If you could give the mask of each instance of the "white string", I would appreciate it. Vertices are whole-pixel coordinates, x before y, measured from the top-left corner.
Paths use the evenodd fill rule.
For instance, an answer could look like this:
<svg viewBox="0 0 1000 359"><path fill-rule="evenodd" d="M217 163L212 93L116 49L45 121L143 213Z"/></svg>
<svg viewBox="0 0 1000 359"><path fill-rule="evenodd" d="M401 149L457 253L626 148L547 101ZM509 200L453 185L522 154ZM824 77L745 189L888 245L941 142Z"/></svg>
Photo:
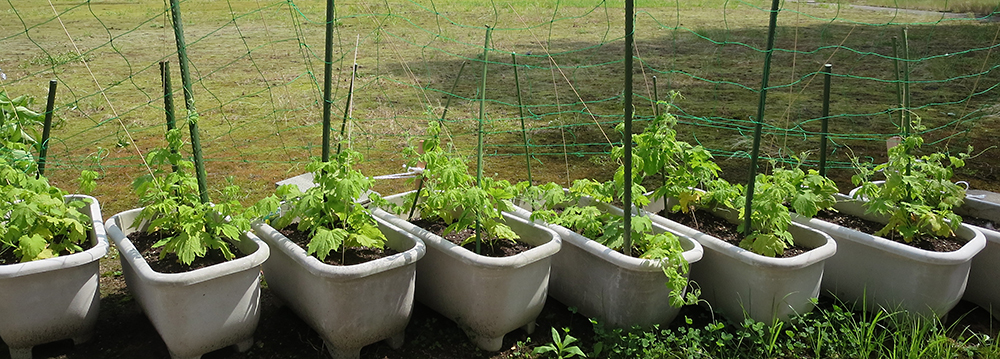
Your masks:
<svg viewBox="0 0 1000 359"><path fill-rule="evenodd" d="M385 175L372 177L372 178L377 180L390 179L404 179L417 177L423 173L424 168L418 167L406 167L408 172Z"/></svg>

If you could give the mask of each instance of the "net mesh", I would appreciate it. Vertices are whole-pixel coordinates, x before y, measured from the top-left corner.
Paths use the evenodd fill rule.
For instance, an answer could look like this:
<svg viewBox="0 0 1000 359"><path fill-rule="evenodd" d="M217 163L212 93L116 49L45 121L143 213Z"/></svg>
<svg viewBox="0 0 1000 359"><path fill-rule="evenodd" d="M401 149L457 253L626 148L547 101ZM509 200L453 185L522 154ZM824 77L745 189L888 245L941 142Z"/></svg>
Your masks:
<svg viewBox="0 0 1000 359"><path fill-rule="evenodd" d="M475 156L478 123L482 120L487 174L516 181L525 180L529 163L535 181L567 182L580 177L607 179L615 166L606 155L623 137L613 127L623 119L624 6L622 1L408 1L337 1L331 44L333 49L332 98L334 139L346 117L344 143L367 156L362 168L370 176L405 172L402 150L432 120L443 120L450 143L465 154ZM846 188L853 156L867 162L885 161L886 138L900 134L904 116L921 120L928 150L954 152L973 146L978 154L958 176L981 188L997 190L997 149L992 147L1000 119L999 23L995 6L958 3L922 10L869 9L847 3L783 2L779 13L761 153L769 162L817 165L825 63L833 64L829 123L830 175ZM179 125L183 128L185 115L172 21L167 1L0 1L0 88L11 96L26 94L37 98L35 111L42 111L50 78L60 82L54 107L58 122L48 143L47 175L70 191L81 169L95 170L103 174L95 194L112 213L135 206L130 179L147 172L141 155L165 144L164 97L159 62L171 61ZM180 3L209 182L216 188L230 181L243 185L250 201L270 191L275 181L299 174L321 148L326 4L315 0L187 0ZM705 0L701 1L637 1L634 59L637 130L655 114L668 111L678 116L680 137L711 149L729 179L744 181L758 103L770 1ZM401 181L382 181L377 189L389 193L411 186ZM492 40L484 47L488 25Z"/></svg>

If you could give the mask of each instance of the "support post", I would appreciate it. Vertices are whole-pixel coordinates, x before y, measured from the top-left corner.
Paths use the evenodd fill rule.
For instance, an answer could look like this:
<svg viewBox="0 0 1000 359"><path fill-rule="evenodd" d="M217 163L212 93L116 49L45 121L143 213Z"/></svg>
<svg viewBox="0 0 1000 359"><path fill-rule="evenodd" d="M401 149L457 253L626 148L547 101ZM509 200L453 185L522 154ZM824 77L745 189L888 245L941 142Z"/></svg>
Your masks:
<svg viewBox="0 0 1000 359"><path fill-rule="evenodd" d="M821 127L820 142L820 153L819 174L824 177L826 177L827 144L829 107L831 82L832 64L825 64L824 69L824 84L823 101Z"/></svg>
<svg viewBox="0 0 1000 359"><path fill-rule="evenodd" d="M485 114L486 87L488 64L488 51L492 29L486 24L486 33L483 54L482 56L483 66L480 91L480 101L478 125L477 134L478 134L477 159L477 176L476 185L482 187L483 185L483 151L484 142L483 135L483 125ZM477 215L476 228L475 232L476 236L476 244L475 249L477 254L481 253L482 232L480 222Z"/></svg>
<svg viewBox="0 0 1000 359"><path fill-rule="evenodd" d="M207 181L200 141L200 137L198 127L198 117L193 92L189 68L189 62L186 50L180 9L179 0L170 0L172 20L182 79L183 92L188 113L187 119L188 121L200 198L201 203L206 203L210 202L207 187Z"/></svg>
<svg viewBox="0 0 1000 359"><path fill-rule="evenodd" d="M340 136L341 140L337 143L337 154L340 155L342 148L342 142L344 138L346 126L350 116L350 112L353 96L354 83L357 69L358 68L357 63L354 63L352 71L352 75L349 86L346 104L345 105L344 114L341 128L340 129Z"/></svg>
<svg viewBox="0 0 1000 359"><path fill-rule="evenodd" d="M326 0L326 7L325 45L324 62L323 113L322 157L321 158L323 162L328 162L330 154L331 120L332 92L332 87L333 35L332 37L335 19L335 5L334 0Z"/></svg>
<svg viewBox="0 0 1000 359"><path fill-rule="evenodd" d="M169 63L168 61L160 61L161 80L163 85L164 95L164 103L166 127L168 132L176 128L175 111L173 99L173 93L172 86ZM178 165L172 165L172 171L176 172L178 169Z"/></svg>
<svg viewBox="0 0 1000 359"><path fill-rule="evenodd" d="M657 76L652 76L653 86L653 91L654 117L658 117L659 115L658 93L657 82Z"/></svg>
<svg viewBox="0 0 1000 359"><path fill-rule="evenodd" d="M903 37L902 43L903 57L903 68L902 72L903 78L903 94L902 98L903 102L903 117L905 122L903 128L905 138L910 135L912 123L910 110L911 100L909 74L910 74L909 65L908 36L908 29L904 28L902 31Z"/></svg>
<svg viewBox="0 0 1000 359"><path fill-rule="evenodd" d="M39 157L37 165L37 171L39 176L44 176L44 172L46 164L49 141L54 110L56 92L58 81L54 79L50 80L45 115L43 125L43 132L41 140L39 144Z"/></svg>
<svg viewBox="0 0 1000 359"><path fill-rule="evenodd" d="M772 56L773 52L775 32L780 0L772 0L772 6L770 12L770 17L767 42L765 54L762 83L760 92L757 116L754 120L756 123L749 167L749 176L746 188L746 196L744 211L744 234L749 234L752 230L752 206L759 153L760 142L762 133L762 127L767 94L768 90L768 83Z"/></svg>
<svg viewBox="0 0 1000 359"><path fill-rule="evenodd" d="M624 104L624 136L623 140L624 150L624 179L623 200L624 214L623 253L628 256L632 255L631 225L632 211L632 195L631 191L632 183L632 131L633 109L633 57L634 35L634 0L626 0L625 5L625 50L624 57L625 65Z"/></svg>
<svg viewBox="0 0 1000 359"><path fill-rule="evenodd" d="M898 37L894 36L892 38L892 65L893 69L892 73L896 75L896 105L899 109L899 131L905 133L906 121L906 110L903 109L903 80L899 73L899 48Z"/></svg>
<svg viewBox="0 0 1000 359"><path fill-rule="evenodd" d="M524 108L520 86L519 77L519 73L516 58L516 54L512 52L511 56L514 70L515 86L517 93L518 106L521 129L524 146L527 175L529 185L533 183L531 168L531 154L524 121Z"/></svg>

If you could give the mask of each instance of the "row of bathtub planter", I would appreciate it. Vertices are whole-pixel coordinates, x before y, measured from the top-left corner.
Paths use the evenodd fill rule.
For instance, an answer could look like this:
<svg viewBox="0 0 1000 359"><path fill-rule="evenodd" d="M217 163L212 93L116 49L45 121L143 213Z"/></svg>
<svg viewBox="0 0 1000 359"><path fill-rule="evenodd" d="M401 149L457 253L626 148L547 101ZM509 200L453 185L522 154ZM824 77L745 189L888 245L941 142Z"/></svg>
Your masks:
<svg viewBox="0 0 1000 359"><path fill-rule="evenodd" d="M1000 271L1000 232L995 228L985 228L977 226L971 226L982 233L985 240L985 246L982 250L972 261L968 279L968 285L963 298L989 311L994 318L1000 319L1000 286L996 282L997 275ZM974 195L967 195L965 202L961 207L957 208L956 212L963 216L972 216L990 221L995 225L1000 225L1000 204L992 201L987 201ZM997 195L988 193L980 196L991 195L996 197ZM992 198L996 200L1000 198Z"/></svg>
<svg viewBox="0 0 1000 359"><path fill-rule="evenodd" d="M109 235L119 250L122 270L128 288L165 343L173 359L199 358L206 353L229 346L235 346L240 353L251 349L255 330L260 316L259 309L261 266L269 258L269 247L252 233L245 233L235 247L246 256L222 263L182 273L161 273L153 270L127 237L131 233L146 230L147 224L142 222L135 226L135 220L142 208L120 213L110 218L105 225Z"/></svg>
<svg viewBox="0 0 1000 359"><path fill-rule="evenodd" d="M678 310L668 306L660 263L625 256L559 226L529 223L530 212L518 208L515 213L505 213L505 220L533 249L514 256L501 258L479 256L385 211L373 210L389 246L400 253L356 266L332 266L323 264L266 224L258 224L235 245L246 256L232 261L184 273L168 274L153 271L126 237L131 231L138 209L121 213L106 221L107 233L119 248L126 283L175 358L196 358L210 351L235 344L238 350L249 349L258 319L261 267L271 289L323 337L333 358L357 358L361 347L383 339L398 348L415 299L458 323L474 343L484 350L499 350L504 334L521 327L530 332L548 294L616 328L670 323ZM713 308L732 318L750 317L766 323L810 310L820 291L832 293L845 302L865 303L868 308L904 309L924 315L943 315L963 297L989 310L1000 303L999 288L988 280L999 270L992 256L1000 252L1000 233L963 225L957 234L967 244L955 252L934 253L812 219L796 218L791 231L799 244L811 250L792 258L771 258L758 255L653 214L656 231L672 231L682 239L685 257L691 264L691 276ZM68 296L62 300L51 294L29 294L32 298L51 297L62 310L39 310L68 315L46 324L44 316L24 308L0 307L3 319L27 314L32 320L4 320L0 333L16 359L29 358L32 345L68 338L80 343L91 336L99 303L97 260L108 251L98 201L86 196L67 196L67 200L90 199L83 211L94 220L91 249L73 255L0 267L0 299L5 303L37 303L13 298L12 286L34 290L51 285ZM985 201L970 200L959 212L997 221L1000 207ZM859 203L841 194L836 210L871 220ZM44 271L59 264L74 267L75 275ZM715 213L735 223L734 212L719 211ZM655 200L646 210L655 213L664 202ZM386 198L401 204L406 193ZM622 212L617 208L602 204L602 210Z"/></svg>
<svg viewBox="0 0 1000 359"><path fill-rule="evenodd" d="M869 310L881 307L889 310L904 309L912 313L928 317L941 317L956 305L966 290L966 286L973 258L985 247L985 238L981 232L965 224L961 225L956 233L959 240L966 243L959 250L948 252L936 252L920 249L901 243L816 219L797 218L797 222L813 227L831 235L838 242L838 253L827 261L828 270L823 281L823 290L846 302L862 304ZM887 223L888 217L866 214L862 204L844 195L838 195L838 203L833 207L842 213L881 223Z"/></svg>
<svg viewBox="0 0 1000 359"><path fill-rule="evenodd" d="M550 286L550 295L567 306L574 307L583 315L594 318L611 327L628 328L633 326L650 327L656 324L666 325L676 317L680 308L669 305L670 289L666 286L662 260L643 259L625 255L560 225L547 224L546 226L557 233L562 240L562 248L552 259ZM684 235L654 223L653 232L671 232L678 236L683 250L682 255L687 262L692 264L702 259L703 249L699 243ZM623 215L623 210L604 203L596 203L597 209L619 216ZM527 208L516 207L514 214L528 220L532 215ZM590 205L591 198L581 198L579 206Z"/></svg>
<svg viewBox="0 0 1000 359"><path fill-rule="evenodd" d="M504 212L504 223L520 236L520 240L533 246L530 250L511 256L498 258L479 255L384 211L374 211L376 216L414 235L426 244L427 252L423 259L417 262L416 299L456 323L479 348L489 351L501 350L503 337L511 331L522 327L529 333L534 332L534 321L543 308L549 289L550 266L554 255L560 251L561 241L559 236L551 230ZM387 201L401 206L404 202L409 192L386 197Z"/></svg>
<svg viewBox="0 0 1000 359"><path fill-rule="evenodd" d="M250 348L259 315L260 275L262 268L271 290L323 338L333 358L357 358L363 346L382 340L397 348L403 343L403 333L411 315L414 297L459 324L476 344L484 350L500 351L504 334L522 327L530 332L547 296L550 258L560 249L559 237L549 230L507 214L506 222L535 248L517 255L501 258L479 256L378 208L372 211L389 247L400 253L353 266L335 266L324 264L267 224L257 223L237 246L246 256L235 260L184 273L166 274L153 271L128 239L128 234L145 227L131 228L140 208L115 215L107 223L108 232L122 253L123 274L130 289L166 344L173 358L197 358L205 353L231 345L241 352ZM387 197L401 201L404 194Z"/></svg>
<svg viewBox="0 0 1000 359"><path fill-rule="evenodd" d="M748 317L760 322L771 323L775 320L785 321L793 315L810 311L813 306L813 299L820 295L820 284L824 277L825 262L838 252L837 243L826 234L817 230L793 223L789 228L797 244L811 250L790 258L777 258L760 255L731 244L712 236L657 215L652 215L653 222L695 239L704 247L704 255L701 261L691 265L691 278L701 288L703 297L714 309L733 319ZM737 226L738 214L731 210L718 209L711 212ZM665 207L663 198L652 201L644 210L654 213L660 212Z"/></svg>
<svg viewBox="0 0 1000 359"><path fill-rule="evenodd" d="M380 230L387 238L386 246L399 252L390 256L351 266L334 266L322 262L269 225L262 223L254 223L254 231L273 249L270 258L264 262L263 269L270 289L322 337L332 358L357 358L362 347L384 339L391 348L399 348L403 343L404 331L412 313L417 263L427 253L424 243L383 218L381 210L375 209L376 219Z"/></svg>
<svg viewBox="0 0 1000 359"><path fill-rule="evenodd" d="M91 248L78 253L17 264L0 265L0 336L9 348L11 359L31 359L34 345L71 338L76 345L91 339L97 319L100 301L99 284L99 261L108 251L109 245L102 221L100 205L95 198L83 195L67 195L66 201L84 201L88 203L78 210L91 219L92 226L89 235Z"/></svg>
<svg viewBox="0 0 1000 359"><path fill-rule="evenodd" d="M705 257L692 267L692 279L700 285L704 297L715 309L734 318L740 318L743 313L759 321L785 320L791 315L810 310L811 300L821 292L830 294L842 301L865 306L867 310L883 308L891 311L901 309L924 317L941 317L954 307L963 297L987 309L1000 303L1000 287L988 281L997 273L999 257L989 257L990 250L980 254L987 242L981 229L963 224L957 232L958 239L966 244L954 252L936 252L924 250L813 218L791 215L795 225L790 229L797 243L812 250L791 258L772 258L760 256L659 216L653 216L654 221L698 240L705 248ZM888 218L866 214L861 202L839 194L836 211L885 224ZM979 201L964 209L969 214L990 218L986 213L998 214L988 202ZM736 215L731 211L714 211L720 216L735 224ZM660 199L645 209L655 213L664 207ZM1000 255L1000 239L989 248ZM984 230L992 237L996 231ZM972 208L985 208L976 212Z"/></svg>

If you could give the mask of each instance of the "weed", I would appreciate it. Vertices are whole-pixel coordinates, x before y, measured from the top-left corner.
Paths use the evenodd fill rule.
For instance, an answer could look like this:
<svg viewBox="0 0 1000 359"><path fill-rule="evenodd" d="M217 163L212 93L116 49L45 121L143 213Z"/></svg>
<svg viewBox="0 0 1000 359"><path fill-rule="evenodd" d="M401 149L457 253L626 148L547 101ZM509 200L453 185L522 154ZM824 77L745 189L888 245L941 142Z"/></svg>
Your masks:
<svg viewBox="0 0 1000 359"><path fill-rule="evenodd" d="M88 55L81 56L74 52L68 51L66 52L51 54L47 54L44 56L37 56L30 59L25 63L21 63L21 67L26 68L30 66L36 66L55 67L67 64L92 60L92 56Z"/></svg>
<svg viewBox="0 0 1000 359"><path fill-rule="evenodd" d="M578 347L572 344L578 340L569 334L569 328L563 328L566 337L562 338L556 328L551 328L551 331L553 342L549 344L539 346L534 349L533 353L538 354L551 354L560 359L569 358L577 356L582 357L586 357L586 354Z"/></svg>

